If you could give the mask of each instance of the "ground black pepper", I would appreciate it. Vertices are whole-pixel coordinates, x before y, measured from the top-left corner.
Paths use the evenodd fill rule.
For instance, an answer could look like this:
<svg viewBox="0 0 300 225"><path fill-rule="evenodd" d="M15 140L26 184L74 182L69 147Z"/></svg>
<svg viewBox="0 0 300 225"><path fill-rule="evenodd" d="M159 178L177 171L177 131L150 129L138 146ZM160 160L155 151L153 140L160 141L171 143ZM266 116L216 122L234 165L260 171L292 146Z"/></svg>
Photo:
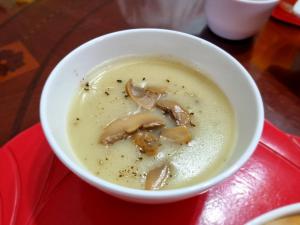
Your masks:
<svg viewBox="0 0 300 225"><path fill-rule="evenodd" d="M90 89L90 85L87 81L84 86L84 90L87 91L91 90Z"/></svg>

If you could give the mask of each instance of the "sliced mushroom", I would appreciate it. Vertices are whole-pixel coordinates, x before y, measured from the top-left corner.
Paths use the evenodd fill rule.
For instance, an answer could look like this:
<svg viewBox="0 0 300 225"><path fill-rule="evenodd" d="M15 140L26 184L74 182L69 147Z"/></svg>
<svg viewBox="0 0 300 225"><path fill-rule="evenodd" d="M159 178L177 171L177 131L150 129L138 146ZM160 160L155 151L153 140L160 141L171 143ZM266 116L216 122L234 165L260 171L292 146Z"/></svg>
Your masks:
<svg viewBox="0 0 300 225"><path fill-rule="evenodd" d="M160 145L159 137L148 131L138 131L133 137L134 142L142 152L143 152L150 156L156 155L158 149Z"/></svg>
<svg viewBox="0 0 300 225"><path fill-rule="evenodd" d="M177 126L179 127L167 128L163 128L161 131L161 136L162 136L175 142L179 144L186 144L190 142L192 138L192 137L187 127L183 126Z"/></svg>
<svg viewBox="0 0 300 225"><path fill-rule="evenodd" d="M158 87L147 87L143 88L139 87L133 85L132 79L130 79L126 84L126 91L127 93L135 103L139 105L144 108L149 110L153 108L156 102L162 95L166 93L164 88Z"/></svg>
<svg viewBox="0 0 300 225"><path fill-rule="evenodd" d="M150 113L140 113L132 115L131 115L115 120L109 124L105 127L102 134L100 138L100 142L103 144L111 144L119 140L123 139L127 137L134 132L139 129L147 129L159 127L164 126L164 121L158 116L154 114Z"/></svg>
<svg viewBox="0 0 300 225"><path fill-rule="evenodd" d="M166 182L170 174L170 168L169 164L166 163L161 166L155 168L149 171L146 178L145 185L145 189L148 190L158 190L162 188L162 187L166 185Z"/></svg>
<svg viewBox="0 0 300 225"><path fill-rule="evenodd" d="M172 117L174 118L177 125L185 125L185 126L193 124L191 122L190 114L181 106L176 102L171 100L160 100L156 102L156 106L166 112L171 113Z"/></svg>

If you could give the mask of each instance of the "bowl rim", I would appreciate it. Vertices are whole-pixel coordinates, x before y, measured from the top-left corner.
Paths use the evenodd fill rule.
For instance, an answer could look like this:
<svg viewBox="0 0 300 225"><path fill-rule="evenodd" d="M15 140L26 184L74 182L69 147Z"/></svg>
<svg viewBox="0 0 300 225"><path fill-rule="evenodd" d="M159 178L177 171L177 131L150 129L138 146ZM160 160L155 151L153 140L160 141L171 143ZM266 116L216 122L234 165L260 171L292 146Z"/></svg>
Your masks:
<svg viewBox="0 0 300 225"><path fill-rule="evenodd" d="M235 0L237 1L241 1L239 2L246 3L252 5L258 5L271 4L275 4L279 3L279 0L262 0L258 1L248 0Z"/></svg>
<svg viewBox="0 0 300 225"><path fill-rule="evenodd" d="M167 199L176 197L180 198L189 197L199 194L205 191L209 188L219 183L235 173L243 166L253 153L258 143L262 133L264 121L264 112L262 99L258 89L252 77L238 61L227 52L215 45L201 38L192 35L177 31L163 29L147 28L142 28L140 29L133 29L123 30L103 35L95 38L77 47L68 54L57 64L48 77L45 84L41 95L40 104L40 117L42 128L49 143L56 156L73 172L84 180L92 185L104 190L109 193L113 193L119 196L124 196L141 199ZM70 58L80 52L81 50L93 45L106 39L121 35L133 34L135 33L147 33L147 35L163 33L180 36L188 41L189 40L200 42L225 56L230 61L237 67L238 67L245 77L255 97L257 108L256 112L258 116L256 129L250 143L244 153L236 162L227 169L219 173L206 181L189 186L176 189L164 190L156 191L142 190L126 187L116 184L110 182L95 176L85 169L80 167L74 162L61 150L59 145L52 134L47 121L47 97L52 88L54 81L59 74L58 72Z"/></svg>
<svg viewBox="0 0 300 225"><path fill-rule="evenodd" d="M294 203L296 204L292 204L281 207L265 213L246 223L245 225L261 225L265 223L269 222L273 220L278 219L285 216L293 215L296 213L300 213L300 203Z"/></svg>

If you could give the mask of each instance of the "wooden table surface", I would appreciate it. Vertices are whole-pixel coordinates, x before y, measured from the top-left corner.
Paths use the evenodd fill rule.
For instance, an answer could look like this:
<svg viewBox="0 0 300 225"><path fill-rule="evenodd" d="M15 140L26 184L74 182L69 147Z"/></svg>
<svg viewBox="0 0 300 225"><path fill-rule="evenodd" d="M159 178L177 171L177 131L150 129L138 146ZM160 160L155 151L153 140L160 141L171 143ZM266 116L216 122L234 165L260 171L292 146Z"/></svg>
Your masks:
<svg viewBox="0 0 300 225"><path fill-rule="evenodd" d="M44 83L53 67L70 51L79 45L95 37L111 32L136 27L127 23L126 16L120 11L120 0L40 0L26 5L15 5L13 0L1 0L0 5L0 146L24 129L29 127L39 121L39 104L40 96ZM204 28L197 36L208 40L226 50L241 62L250 73L256 81L264 100L266 118L283 130L300 136L300 28L271 19L254 38L241 41L228 41L215 36L208 28ZM134 4L134 0L128 2Z"/></svg>

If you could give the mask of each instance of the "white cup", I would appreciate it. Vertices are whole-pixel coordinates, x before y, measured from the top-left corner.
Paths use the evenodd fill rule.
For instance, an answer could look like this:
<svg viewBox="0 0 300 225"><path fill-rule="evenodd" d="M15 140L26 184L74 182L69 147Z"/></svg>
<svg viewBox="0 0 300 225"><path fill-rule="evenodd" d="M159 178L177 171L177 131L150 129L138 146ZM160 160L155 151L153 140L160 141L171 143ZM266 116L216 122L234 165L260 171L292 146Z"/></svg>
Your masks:
<svg viewBox="0 0 300 225"><path fill-rule="evenodd" d="M58 158L72 171L85 181L105 192L125 200L150 204L172 202L195 196L207 190L236 172L250 157L254 151L261 135L264 121L263 104L259 91L252 78L240 63L222 49L204 40L188 34L174 31L158 29L136 29L117 32L105 35L92 40L78 47L61 60L51 73L44 87L41 98L40 110L41 124L47 139ZM151 191L132 189L108 182L94 175L81 164L75 155L69 141L67 133L67 117L73 97L77 93L81 81L92 68L105 61L118 57L129 55L162 55L171 56L183 61L193 64L198 68L220 87L229 99L235 112L237 123L237 131L238 135L237 142L230 159L223 169L207 180L190 186L171 190Z"/></svg>
<svg viewBox="0 0 300 225"><path fill-rule="evenodd" d="M270 16L274 7L278 4L279 0L206 0L205 5L205 12L209 28L216 34L224 38L232 40L239 40L247 38L252 36L256 34L268 19Z"/></svg>
<svg viewBox="0 0 300 225"><path fill-rule="evenodd" d="M121 13L128 24L134 27L150 27L170 29L176 30L192 34L199 34L206 25L204 13L204 0L136 0L117 0L118 5Z"/></svg>

